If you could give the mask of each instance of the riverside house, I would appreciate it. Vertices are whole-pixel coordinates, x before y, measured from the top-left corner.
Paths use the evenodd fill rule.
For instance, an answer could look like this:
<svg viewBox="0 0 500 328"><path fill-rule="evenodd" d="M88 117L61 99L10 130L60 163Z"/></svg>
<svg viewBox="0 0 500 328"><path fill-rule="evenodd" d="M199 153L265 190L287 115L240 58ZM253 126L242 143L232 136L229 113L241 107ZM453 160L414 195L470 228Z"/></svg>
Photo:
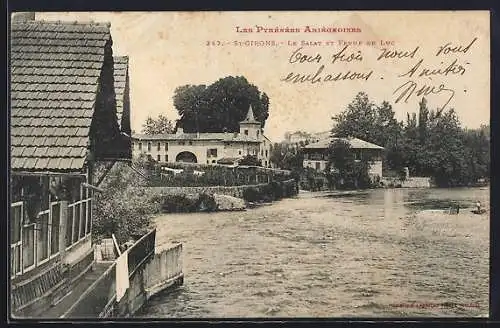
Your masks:
<svg viewBox="0 0 500 328"><path fill-rule="evenodd" d="M356 138L334 138L336 139L342 139L350 144L351 149L354 153L356 161L365 158L370 160L370 164L369 175L373 178L377 177L382 178L382 153L384 148L375 144ZM303 147L304 153L303 168L312 168L318 171L325 171L328 161L328 148L333 139L333 138L328 137Z"/></svg>
<svg viewBox="0 0 500 328"><path fill-rule="evenodd" d="M36 21L34 13L22 13L13 15L11 27L11 162L10 181L11 189L10 232L10 247L11 315L18 317L39 317L70 292L75 284L83 278L94 262L94 252L92 242L92 198L103 175L97 176L100 166L119 161L129 162L131 158L130 140L125 134L130 125L127 106L123 104L119 123L117 116L115 86L123 85L122 97L128 91L125 87L127 79L126 64L122 60L113 61L112 42L109 24L93 23ZM113 67L119 66L123 82L114 79Z"/></svg>
<svg viewBox="0 0 500 328"><path fill-rule="evenodd" d="M148 154L153 159L160 163L185 162L214 165L221 164L235 164L245 156L250 155L256 156L263 167L271 167L270 154L271 141L265 136L260 122L255 119L251 105L244 120L240 122L240 132L228 133L184 133L182 128L178 128L175 134L150 135L138 134L133 135L133 150L134 156L139 156L139 154Z"/></svg>

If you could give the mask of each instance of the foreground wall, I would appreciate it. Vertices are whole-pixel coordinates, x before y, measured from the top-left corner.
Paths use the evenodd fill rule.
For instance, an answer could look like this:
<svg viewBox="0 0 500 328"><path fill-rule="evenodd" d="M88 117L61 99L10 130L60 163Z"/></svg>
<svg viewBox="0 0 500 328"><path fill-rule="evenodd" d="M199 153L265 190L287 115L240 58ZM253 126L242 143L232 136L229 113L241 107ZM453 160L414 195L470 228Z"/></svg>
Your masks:
<svg viewBox="0 0 500 328"><path fill-rule="evenodd" d="M130 286L123 297L115 306L114 311L105 310L109 313L111 312L117 317L128 317L136 312L154 295L160 292L172 289L183 284L182 259L182 244L178 244L154 254L153 258L145 262L130 278Z"/></svg>
<svg viewBox="0 0 500 328"><path fill-rule="evenodd" d="M101 275L94 282L83 294L75 304L61 318L70 318L89 319L96 318L129 317L139 310L148 300L152 296L160 292L165 291L183 284L182 261L182 244L177 244L165 249L158 250L139 264L135 270L129 276L129 286L122 298L118 302L116 297L117 271L117 261L112 262L108 261L110 267ZM101 264L106 264L106 262L101 262ZM127 256L126 253L121 256Z"/></svg>

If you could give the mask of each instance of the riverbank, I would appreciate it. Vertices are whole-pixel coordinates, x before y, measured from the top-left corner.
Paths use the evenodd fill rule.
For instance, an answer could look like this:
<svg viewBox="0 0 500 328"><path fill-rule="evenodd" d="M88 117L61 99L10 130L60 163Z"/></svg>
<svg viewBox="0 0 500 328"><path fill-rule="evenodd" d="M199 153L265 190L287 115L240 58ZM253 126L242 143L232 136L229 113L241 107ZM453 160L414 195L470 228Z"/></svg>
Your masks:
<svg viewBox="0 0 500 328"><path fill-rule="evenodd" d="M273 181L269 183L253 185L247 185L231 187L216 186L212 187L154 187L148 188L150 193L160 204L160 213L167 213L211 212L232 211L240 211L259 203L270 202L285 198L293 197L298 193L296 181L293 178L285 181Z"/></svg>

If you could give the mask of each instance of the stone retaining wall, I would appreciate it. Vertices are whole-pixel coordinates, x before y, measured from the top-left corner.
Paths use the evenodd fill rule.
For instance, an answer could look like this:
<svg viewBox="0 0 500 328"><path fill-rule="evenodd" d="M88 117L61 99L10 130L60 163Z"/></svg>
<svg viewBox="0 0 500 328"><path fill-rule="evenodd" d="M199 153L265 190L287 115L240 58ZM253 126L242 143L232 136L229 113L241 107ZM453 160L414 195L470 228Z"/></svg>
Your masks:
<svg viewBox="0 0 500 328"><path fill-rule="evenodd" d="M157 193L164 195L176 195L199 194L203 193L208 194L219 194L226 195L239 198L243 198L243 193L246 189L251 188L256 188L258 189L268 185L268 183L264 183L260 184L249 185L233 186L218 186L196 187L149 187L149 189ZM296 183L295 179L290 179L282 182L286 184Z"/></svg>
<svg viewBox="0 0 500 328"><path fill-rule="evenodd" d="M431 177L411 177L402 182L400 179L396 178L383 178L382 177L381 182L383 182L385 186L389 186L391 185L396 187L407 188L428 188L432 187Z"/></svg>

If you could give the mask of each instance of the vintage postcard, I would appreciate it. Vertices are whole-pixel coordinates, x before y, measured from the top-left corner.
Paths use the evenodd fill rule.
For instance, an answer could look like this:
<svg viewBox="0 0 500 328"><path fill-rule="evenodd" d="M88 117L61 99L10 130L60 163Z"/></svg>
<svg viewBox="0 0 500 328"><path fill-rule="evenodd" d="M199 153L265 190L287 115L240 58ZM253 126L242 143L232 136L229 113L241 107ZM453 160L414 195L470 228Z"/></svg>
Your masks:
<svg viewBox="0 0 500 328"><path fill-rule="evenodd" d="M485 317L489 316L490 130L490 16L488 11L338 11L170 12L17 12L11 16L10 51L11 174L10 247L10 310L13 318L227 318L392 318Z"/></svg>

